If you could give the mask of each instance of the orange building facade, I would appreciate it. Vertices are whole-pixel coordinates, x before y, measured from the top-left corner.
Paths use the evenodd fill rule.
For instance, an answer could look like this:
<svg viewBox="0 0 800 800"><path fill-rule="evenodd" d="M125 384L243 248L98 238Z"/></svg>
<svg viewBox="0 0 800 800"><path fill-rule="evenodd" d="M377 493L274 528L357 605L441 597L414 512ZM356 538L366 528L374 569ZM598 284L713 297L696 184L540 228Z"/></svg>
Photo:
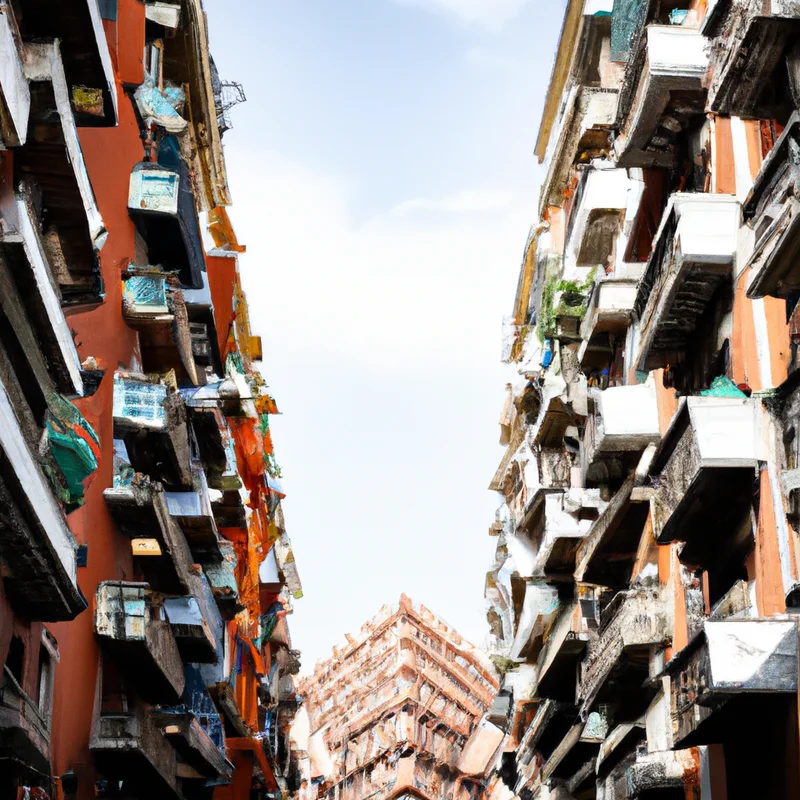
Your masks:
<svg viewBox="0 0 800 800"><path fill-rule="evenodd" d="M251 333L237 262L242 253L227 215L230 198L222 147L229 106L240 90L221 81L209 53L207 23L200 0L0 0L0 573L0 798L277 798L291 789L298 767L287 734L296 709L294 682L300 655L291 646L287 617L302 591L283 516L279 473L268 425L277 408L255 364L262 359L260 340Z"/></svg>
<svg viewBox="0 0 800 800"><path fill-rule="evenodd" d="M506 670L492 719L509 732L501 767L506 787L521 798L727 800L800 797L797 628L798 586L797 444L800 241L795 220L799 132L797 55L800 3L569 0L536 146L543 176L538 217L526 245L513 310L504 327L504 358L513 371L500 421L504 455L490 485L502 501L490 530L497 543L486 585L490 651Z"/></svg>

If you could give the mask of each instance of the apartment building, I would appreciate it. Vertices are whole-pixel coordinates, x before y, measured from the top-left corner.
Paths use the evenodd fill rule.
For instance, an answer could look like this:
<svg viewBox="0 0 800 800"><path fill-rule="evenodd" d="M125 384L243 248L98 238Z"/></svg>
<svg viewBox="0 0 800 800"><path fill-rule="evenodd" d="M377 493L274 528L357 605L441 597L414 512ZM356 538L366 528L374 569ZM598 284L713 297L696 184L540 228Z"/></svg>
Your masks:
<svg viewBox="0 0 800 800"><path fill-rule="evenodd" d="M506 673L491 717L509 732L500 768L508 788L521 798L726 800L800 797L798 718L798 452L800 276L795 187L800 137L797 55L800 41L800 4L736 0L569 0L535 147L543 178L536 222L526 243L513 310L504 325L503 358L514 369L499 423L504 453L490 485L502 501L489 531L497 543L486 586L491 651Z"/></svg>
<svg viewBox="0 0 800 800"><path fill-rule="evenodd" d="M318 662L313 674L301 681L297 691L302 701L291 732L301 756L299 800L365 800L369 798L418 798L422 800L480 800L487 796L494 760L505 738L504 732L487 718L499 684L491 660L427 608L402 595L397 605L385 606L340 648L334 648L331 659Z"/></svg>
<svg viewBox="0 0 800 800"><path fill-rule="evenodd" d="M209 53L207 22L200 0L0 0L0 575L0 798L263 798L280 796L290 788L297 765L286 734L297 706L293 676L300 670L286 621L302 591L283 515L280 476L270 437L270 418L278 410L259 371L261 340L251 333L238 261L245 248L237 242L227 211L231 202L222 146L230 105L243 96L239 87L221 81Z"/></svg>

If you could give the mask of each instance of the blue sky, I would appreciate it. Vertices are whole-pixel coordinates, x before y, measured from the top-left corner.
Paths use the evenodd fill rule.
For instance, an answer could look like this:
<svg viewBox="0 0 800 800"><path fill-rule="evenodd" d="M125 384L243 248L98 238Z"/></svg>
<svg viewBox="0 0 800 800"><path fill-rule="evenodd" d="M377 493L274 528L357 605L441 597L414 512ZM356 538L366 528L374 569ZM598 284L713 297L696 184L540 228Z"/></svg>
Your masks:
<svg viewBox="0 0 800 800"><path fill-rule="evenodd" d="M223 78L242 82L249 102L233 110L234 129L224 137L234 203L232 215L240 240L249 246L242 267L255 330L265 338L264 372L284 413L272 425L288 497L284 507L305 590L292 621L294 645L303 650L305 670L385 603L395 602L402 591L430 607L478 644L486 633L482 586L494 546L487 534L498 500L485 489L502 455L497 426L508 371L499 363L501 318L510 311L526 233L534 218L539 172L532 152L565 3L531 0L206 0L213 54Z"/></svg>

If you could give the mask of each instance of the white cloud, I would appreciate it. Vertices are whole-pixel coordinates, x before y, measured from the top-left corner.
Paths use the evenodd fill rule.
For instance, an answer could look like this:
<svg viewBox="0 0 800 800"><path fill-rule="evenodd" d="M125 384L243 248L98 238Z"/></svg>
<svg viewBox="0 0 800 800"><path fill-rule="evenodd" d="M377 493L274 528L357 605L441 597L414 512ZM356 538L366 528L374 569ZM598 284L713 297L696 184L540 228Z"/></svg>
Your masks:
<svg viewBox="0 0 800 800"><path fill-rule="evenodd" d="M402 5L415 6L430 12L454 16L460 21L467 24L479 24L493 31L499 31L508 22L515 17L531 0L394 0Z"/></svg>
<svg viewBox="0 0 800 800"><path fill-rule="evenodd" d="M459 208L486 205L488 195L507 203L499 213L443 214L418 202L414 213L378 212L363 222L354 218L350 205L351 186L345 177L316 172L273 153L232 148L226 153L236 197L231 212L239 239L249 248L241 263L255 332L264 336L264 371L284 415L273 422L277 456L285 472L287 520L306 593L292 622L294 641L303 652L307 668L348 630L354 630L383 602L394 602L402 590L444 615L465 637L479 642L485 634L481 576L491 552L484 531L496 501L484 487L503 451L497 446L495 424L507 373L499 362L501 320L513 298L521 250L534 209L495 193L469 193L444 205ZM414 546L400 546L410 536Z"/></svg>
<svg viewBox="0 0 800 800"><path fill-rule="evenodd" d="M511 193L502 191L482 189L469 189L441 198L416 198L402 202L392 210L394 214L403 214L411 212L445 213L458 214L490 211L508 207L512 202L515 196Z"/></svg>
<svg viewBox="0 0 800 800"><path fill-rule="evenodd" d="M416 199L359 223L351 216L348 181L339 176L319 173L269 152L250 153L233 147L227 156L233 173L248 177L237 182L232 214L239 239L249 247L242 264L248 296L257 310L252 316L258 334L262 325L291 338L294 348L306 348L310 354L325 351L377 368L393 365L423 366L445 360L471 362L478 351L494 366L498 355L499 327L515 282L518 263L534 208L521 205L510 192L471 190L440 199ZM468 345L454 347L453 335Z"/></svg>

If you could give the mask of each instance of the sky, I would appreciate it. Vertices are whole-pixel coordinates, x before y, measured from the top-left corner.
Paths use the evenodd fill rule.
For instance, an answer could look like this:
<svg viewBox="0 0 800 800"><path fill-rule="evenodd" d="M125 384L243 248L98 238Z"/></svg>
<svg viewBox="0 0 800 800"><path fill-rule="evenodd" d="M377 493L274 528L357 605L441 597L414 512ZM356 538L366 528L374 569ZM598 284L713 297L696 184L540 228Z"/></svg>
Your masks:
<svg viewBox="0 0 800 800"><path fill-rule="evenodd" d="M495 547L487 533L500 499L486 488L503 454L498 425L509 368L500 363L502 318L511 312L522 253L535 212L540 174L533 150L565 3L536 0L206 0L212 53L223 79L242 83L248 100L231 111L234 128L225 134L224 145L234 203L230 212L240 241L248 246L241 267L255 333L264 337L263 371L282 413L271 422L277 457L283 471L284 511L305 592L291 620L293 646L302 650L305 672L386 603L396 603L403 592L432 609L477 645L487 633L482 587Z"/></svg>

